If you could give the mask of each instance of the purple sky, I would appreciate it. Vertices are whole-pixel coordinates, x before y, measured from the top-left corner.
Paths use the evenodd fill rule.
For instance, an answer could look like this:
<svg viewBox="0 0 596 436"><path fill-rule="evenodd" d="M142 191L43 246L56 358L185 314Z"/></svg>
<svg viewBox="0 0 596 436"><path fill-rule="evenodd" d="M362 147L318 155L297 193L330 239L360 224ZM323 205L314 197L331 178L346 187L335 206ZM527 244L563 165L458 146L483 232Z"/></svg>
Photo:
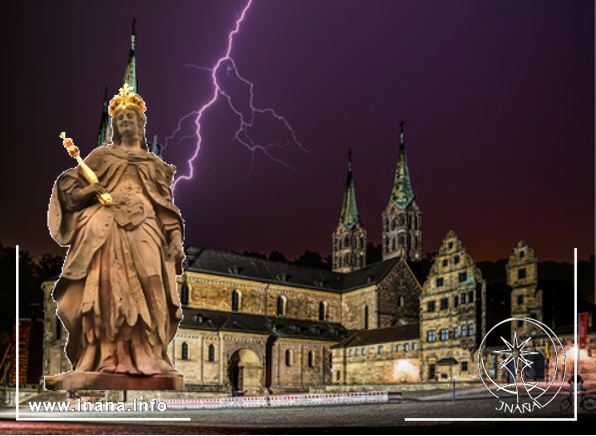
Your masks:
<svg viewBox="0 0 596 436"><path fill-rule="evenodd" d="M273 107L288 118L309 154L292 145L274 153L297 169L294 173L257 152L253 174L243 181L250 168L250 153L232 138L238 121L222 99L203 116L203 145L195 165L195 179L178 187L175 200L186 221L187 244L227 250L282 251L292 258L307 248L327 254L341 205L348 147L352 147L358 207L371 241L380 241L381 213L389 197L396 160L398 123L405 119L408 160L416 197L423 213L424 251L435 251L449 229L455 230L476 260L505 258L519 239L528 240L541 259L571 259L574 245L583 259L593 252L594 232L594 10L592 1L363 1L287 1L255 0L237 37L232 54L242 74L255 83L255 104ZM148 106L148 138L157 135L162 142L183 115L198 108L212 96L210 74L184 65L212 66L226 50L227 36L245 1L198 1L142 2L41 2L8 18L12 26L4 29L5 56L13 61L4 86L14 109L3 131L5 164L2 180L2 199L11 212L2 214L2 244L18 244L33 252L64 253L47 234L46 212L53 181L63 170L73 166L57 135L64 129L86 155L93 148L99 123L104 85L114 94L121 83L128 51L130 22L136 16L139 89ZM178 166L178 174L187 172L185 161L192 153L193 142L174 140L164 154L165 160ZM279 124L260 116L252 133L263 141L286 141L288 135Z"/></svg>

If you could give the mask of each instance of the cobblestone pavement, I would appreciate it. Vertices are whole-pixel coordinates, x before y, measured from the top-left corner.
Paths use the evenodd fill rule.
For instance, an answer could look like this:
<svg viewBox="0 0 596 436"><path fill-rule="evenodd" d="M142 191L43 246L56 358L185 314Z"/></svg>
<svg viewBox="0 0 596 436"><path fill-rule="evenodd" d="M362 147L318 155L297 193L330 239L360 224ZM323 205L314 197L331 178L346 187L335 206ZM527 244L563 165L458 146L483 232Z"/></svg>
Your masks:
<svg viewBox="0 0 596 436"><path fill-rule="evenodd" d="M366 430L367 433L383 432L392 433L391 428L408 427L408 432L475 433L500 433L513 431L517 433L592 433L596 419L596 413L581 412L579 422L467 422L463 423L443 422L421 422L405 421L406 417L445 418L463 417L472 418L500 418L504 417L543 418L572 418L572 411L564 412L560 410L561 398L557 398L544 409L522 415L499 412L495 408L499 406L498 400L490 398L449 401L420 401L408 400L401 403L323 407L307 407L268 409L189 410L169 411L163 414L137 414L136 417L191 417L191 422L186 423L176 422L169 425L161 422L150 423L119 423L109 424L52 422L52 423L0 421L0 433L25 434L62 434L69 433L92 434L174 434L205 433L213 434L230 433L299 433L312 432L316 429L323 432L342 433ZM107 417L107 413L93 415ZM63 415L73 418L73 414ZM110 415L119 418L123 415Z"/></svg>

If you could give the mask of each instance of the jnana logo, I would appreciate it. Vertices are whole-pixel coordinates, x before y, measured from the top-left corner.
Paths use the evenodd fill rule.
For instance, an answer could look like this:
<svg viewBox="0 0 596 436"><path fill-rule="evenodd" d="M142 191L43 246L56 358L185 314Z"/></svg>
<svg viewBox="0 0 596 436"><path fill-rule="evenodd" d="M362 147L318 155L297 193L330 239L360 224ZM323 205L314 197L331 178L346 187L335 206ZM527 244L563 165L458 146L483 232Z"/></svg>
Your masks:
<svg viewBox="0 0 596 436"><path fill-rule="evenodd" d="M565 349L560 340L548 326L538 320L529 318L509 318L493 326L482 340L478 355L478 368L480 378L491 394L500 400L497 411L514 414L525 414L545 407L556 397L563 385L566 373L566 360ZM504 338L510 333L510 339Z"/></svg>

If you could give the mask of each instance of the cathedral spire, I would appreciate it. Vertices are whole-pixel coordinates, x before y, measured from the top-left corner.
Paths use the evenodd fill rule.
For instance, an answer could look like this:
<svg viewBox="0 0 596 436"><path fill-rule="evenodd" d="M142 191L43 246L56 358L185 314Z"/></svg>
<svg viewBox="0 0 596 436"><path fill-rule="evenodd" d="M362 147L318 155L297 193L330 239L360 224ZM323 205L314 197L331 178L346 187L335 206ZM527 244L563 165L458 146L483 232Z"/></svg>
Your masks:
<svg viewBox="0 0 596 436"><path fill-rule="evenodd" d="M348 169L345 189L342 207L340 215L340 224L344 226L348 230L350 230L357 225L360 221L356 200L354 183L352 171L352 156L351 148L348 153Z"/></svg>
<svg viewBox="0 0 596 436"><path fill-rule="evenodd" d="M108 112L109 105L108 92L108 87L106 86L104 90L103 105L103 109L97 139L97 146L100 146L110 141L112 136L110 118Z"/></svg>
<svg viewBox="0 0 596 436"><path fill-rule="evenodd" d="M405 209L414 199L414 195L409 173L406 156L405 146L404 123L402 119L400 123L400 132L399 139L400 143L399 148L399 156L395 174L393 187L391 195L392 201L401 209Z"/></svg>
<svg viewBox="0 0 596 436"><path fill-rule="evenodd" d="M135 29L136 19L133 18L132 24L132 28L130 42L130 48L127 65L125 70L124 79L124 83L127 83L132 89L136 93L138 93L138 84L136 64L136 31Z"/></svg>

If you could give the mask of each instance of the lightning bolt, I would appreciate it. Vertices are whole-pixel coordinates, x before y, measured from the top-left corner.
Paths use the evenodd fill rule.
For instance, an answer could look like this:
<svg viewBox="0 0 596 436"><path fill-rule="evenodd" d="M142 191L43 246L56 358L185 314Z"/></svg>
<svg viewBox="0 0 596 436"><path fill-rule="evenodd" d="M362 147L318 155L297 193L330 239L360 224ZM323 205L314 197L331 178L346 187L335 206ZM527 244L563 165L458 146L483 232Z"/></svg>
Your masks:
<svg viewBox="0 0 596 436"><path fill-rule="evenodd" d="M193 138L196 140L193 154L187 161L188 174L184 174L176 178L173 185L174 192L180 182L192 180L194 173L194 164L202 145L203 137L201 131L203 114L217 102L220 96L225 99L230 109L238 116L239 124L234 134L234 138L251 152L250 168L246 179L250 176L254 167L256 151L260 151L271 160L290 170L295 171L286 161L271 154L271 148L283 149L292 143L305 153L309 152L298 140L294 130L286 118L270 107L257 107L254 103L254 83L241 75L235 61L231 55L235 36L239 33L242 24L254 0L248 0L236 21L233 29L228 35L228 42L226 50L223 56L219 58L213 67L207 67L195 65L186 66L209 72L213 87L213 92L211 98L197 110L191 112L180 118L175 129L165 140L164 149L182 129L185 122L194 116L195 129L193 135L186 135L178 140L183 141ZM264 115L282 123L292 139L283 143L275 142L260 144L251 137L250 130L254 125L257 115ZM244 112L235 101L231 92L225 89L217 78L221 75L222 69L228 78L232 79L246 87L248 91L248 99Z"/></svg>

